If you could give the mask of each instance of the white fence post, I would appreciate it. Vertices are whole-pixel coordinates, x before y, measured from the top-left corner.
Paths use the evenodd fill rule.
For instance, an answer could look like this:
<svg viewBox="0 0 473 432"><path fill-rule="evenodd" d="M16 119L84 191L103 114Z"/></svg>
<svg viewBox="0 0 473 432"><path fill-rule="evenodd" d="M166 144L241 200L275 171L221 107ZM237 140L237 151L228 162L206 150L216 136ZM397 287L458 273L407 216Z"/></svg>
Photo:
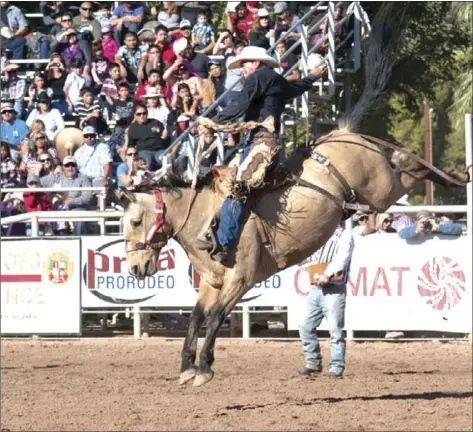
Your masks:
<svg viewBox="0 0 473 432"><path fill-rule="evenodd" d="M134 322L133 326L134 330L134 338L136 339L140 339L141 337L141 318L140 307L135 305L134 307L133 305L133 316Z"/></svg>
<svg viewBox="0 0 473 432"><path fill-rule="evenodd" d="M105 188L104 191L99 193L99 210L101 211L105 211L106 192ZM105 218L103 218L99 220L100 232L101 235L105 235L106 226L105 223Z"/></svg>
<svg viewBox="0 0 473 432"><path fill-rule="evenodd" d="M187 151L188 159L187 170L186 174L189 180L193 178L193 174L195 163L195 149L196 151L195 139L190 133L188 136L188 144Z"/></svg>
<svg viewBox="0 0 473 432"><path fill-rule="evenodd" d="M217 157L216 159L217 165L223 165L224 163L225 151L224 146L224 142L221 133L217 133Z"/></svg>
<svg viewBox="0 0 473 432"><path fill-rule="evenodd" d="M249 306L243 304L242 309L242 335L243 339L249 339L250 337L250 317Z"/></svg>
<svg viewBox="0 0 473 432"><path fill-rule="evenodd" d="M329 96L333 96L335 92L335 83L336 63L335 59L336 55L335 30L335 22L334 17L335 11L334 2L328 2L328 70L329 92Z"/></svg>
<svg viewBox="0 0 473 432"><path fill-rule="evenodd" d="M38 237L39 235L39 225L38 216L34 215L32 215L31 218L31 237Z"/></svg>
<svg viewBox="0 0 473 432"><path fill-rule="evenodd" d="M466 167L470 166L473 162L473 117L471 113L467 113L465 116L465 149ZM472 258L472 250L471 248L473 237L473 186L470 181L467 186L467 235L469 239L469 243L470 263ZM473 285L473 272L470 266L469 271L467 285L471 289ZM469 340L470 344L473 344L473 335L470 331ZM469 175L473 175L473 171Z"/></svg>

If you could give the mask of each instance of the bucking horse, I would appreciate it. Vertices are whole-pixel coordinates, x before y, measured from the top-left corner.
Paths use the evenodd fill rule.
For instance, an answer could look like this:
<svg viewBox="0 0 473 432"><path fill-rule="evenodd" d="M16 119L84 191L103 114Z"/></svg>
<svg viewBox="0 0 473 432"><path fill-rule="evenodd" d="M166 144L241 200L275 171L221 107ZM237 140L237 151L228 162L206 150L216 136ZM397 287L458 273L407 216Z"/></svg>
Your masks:
<svg viewBox="0 0 473 432"><path fill-rule="evenodd" d="M346 115L340 128L318 139L309 146L295 151L285 162L286 181L248 197L251 210L245 223L238 245L230 254L231 265L225 265L211 260L208 253L197 250L194 246L195 240L203 237L222 206L224 196L216 190L219 180L198 183L195 188L184 182L164 176L152 184L134 191L124 190L123 197L125 205L124 226L128 263L131 274L139 278L153 276L157 271L157 261L161 250L169 239L173 238L182 246L200 277L199 295L189 319L187 333L183 347L179 381L183 385L194 378L194 386L201 386L213 378L214 349L217 333L222 323L246 292L256 284L284 269L299 263L317 251L331 236L340 222L350 216L353 205L366 206L372 211L383 212L414 187L416 182L428 179L446 186L465 186L469 179L461 179L438 170L407 150L384 141L358 134L354 130L360 119L370 111L384 91L394 62L395 48L394 36L390 37L389 32L395 33L397 23L392 11L379 11L373 23L370 41L365 57L366 84L362 96L351 112ZM198 366L196 362L198 332L206 319L206 332Z"/></svg>

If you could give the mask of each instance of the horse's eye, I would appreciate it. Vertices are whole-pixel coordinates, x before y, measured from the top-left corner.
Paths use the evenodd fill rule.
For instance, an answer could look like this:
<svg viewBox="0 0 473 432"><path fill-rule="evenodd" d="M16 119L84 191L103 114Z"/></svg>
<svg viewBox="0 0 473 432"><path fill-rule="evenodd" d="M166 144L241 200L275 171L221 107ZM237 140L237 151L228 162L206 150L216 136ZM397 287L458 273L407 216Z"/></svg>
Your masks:
<svg viewBox="0 0 473 432"><path fill-rule="evenodd" d="M141 224L142 223L141 220L131 220L130 223L133 228L138 228Z"/></svg>

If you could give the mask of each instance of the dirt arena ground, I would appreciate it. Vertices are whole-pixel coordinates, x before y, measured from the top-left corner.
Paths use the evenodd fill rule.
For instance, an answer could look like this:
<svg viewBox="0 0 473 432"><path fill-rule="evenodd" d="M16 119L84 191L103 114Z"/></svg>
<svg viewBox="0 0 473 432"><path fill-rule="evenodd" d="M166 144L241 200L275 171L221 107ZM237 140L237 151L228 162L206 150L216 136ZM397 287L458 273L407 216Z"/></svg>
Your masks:
<svg viewBox="0 0 473 432"><path fill-rule="evenodd" d="M465 342L367 343L350 342L347 348L347 369L344 379L332 379L322 376L308 379L295 376L294 371L303 365L300 343L296 342L221 340L217 342L214 380L205 387L178 386L177 375L182 341L154 338L137 341L127 338L61 341L1 340L1 430L141 430L346 430L451 431L472 430L472 346ZM323 355L328 359L328 341L323 343Z"/></svg>

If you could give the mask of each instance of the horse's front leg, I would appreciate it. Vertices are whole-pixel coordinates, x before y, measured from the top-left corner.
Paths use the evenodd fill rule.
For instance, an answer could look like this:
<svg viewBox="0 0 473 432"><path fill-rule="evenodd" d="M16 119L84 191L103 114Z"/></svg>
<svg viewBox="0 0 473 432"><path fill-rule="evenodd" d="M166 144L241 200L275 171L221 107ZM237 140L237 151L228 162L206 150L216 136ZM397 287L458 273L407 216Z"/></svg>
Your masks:
<svg viewBox="0 0 473 432"><path fill-rule="evenodd" d="M189 320L186 337L184 343L181 356L182 357L179 381L181 385L186 383L195 377L198 369L195 363L198 338L198 334L206 315L207 315L209 310L215 303L219 294L219 290L215 289L204 282L201 282L199 286L199 296Z"/></svg>
<svg viewBox="0 0 473 432"><path fill-rule="evenodd" d="M200 386L205 384L213 378L214 373L211 367L214 361L214 350L217 334L225 318L229 314L246 291L241 284L224 285L223 286L217 301L208 314L205 341L200 354L200 360L199 367L193 386Z"/></svg>

